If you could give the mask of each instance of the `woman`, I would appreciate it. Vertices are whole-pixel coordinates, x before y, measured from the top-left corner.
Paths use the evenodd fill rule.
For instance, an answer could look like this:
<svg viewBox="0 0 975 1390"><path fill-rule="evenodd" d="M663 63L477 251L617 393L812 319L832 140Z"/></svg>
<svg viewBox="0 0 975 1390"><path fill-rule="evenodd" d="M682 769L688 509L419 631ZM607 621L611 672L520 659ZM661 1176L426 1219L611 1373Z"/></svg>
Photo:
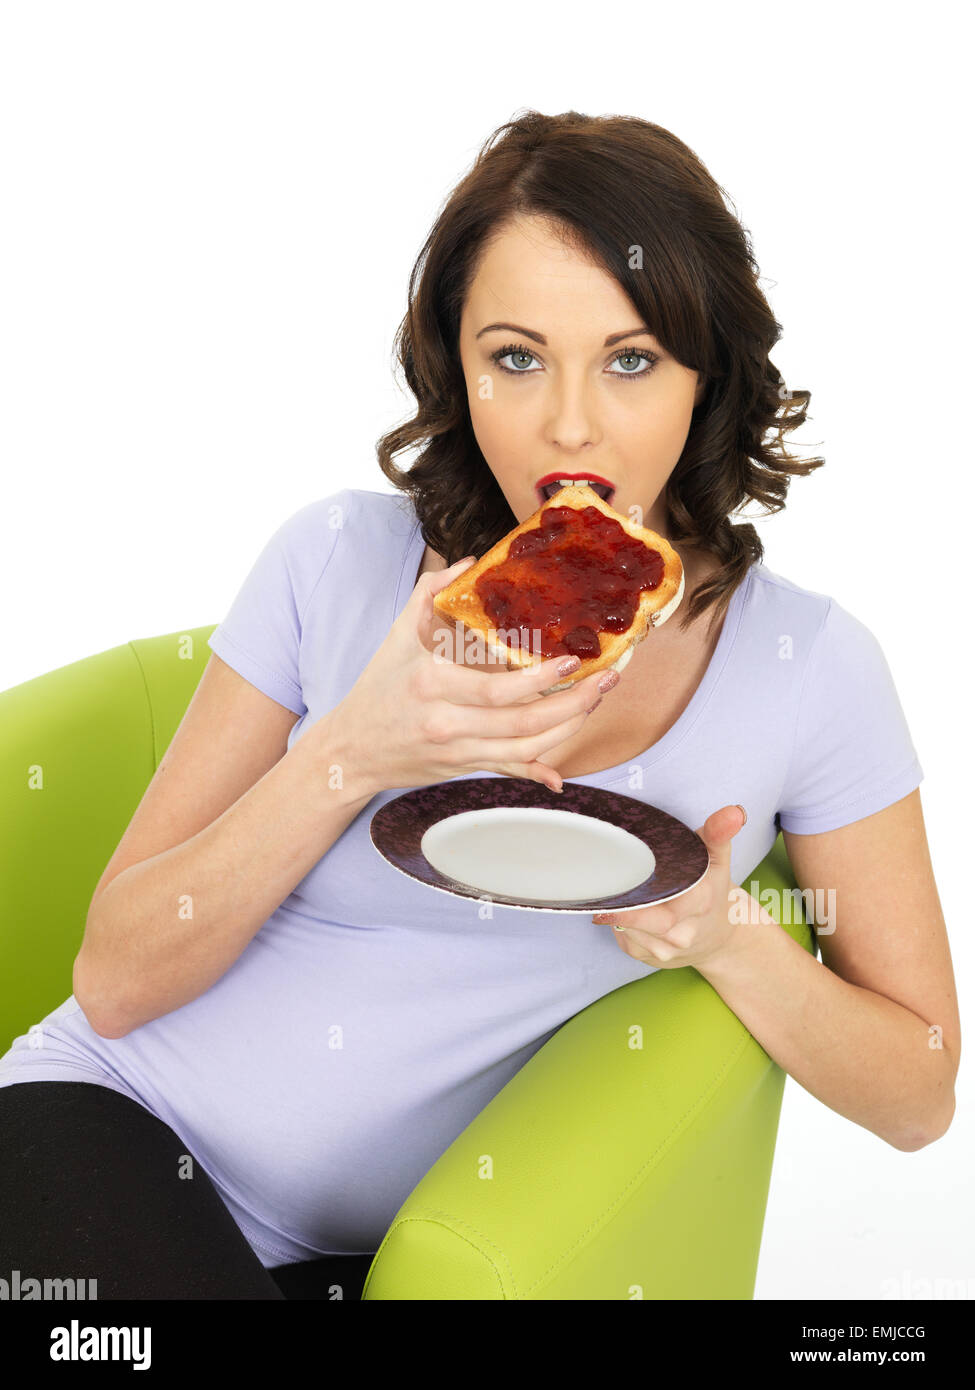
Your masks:
<svg viewBox="0 0 975 1390"><path fill-rule="evenodd" d="M497 130L441 212L414 268L399 349L417 416L379 442L379 465L404 496L349 488L303 507L273 534L211 640L211 660L184 720L94 895L70 998L41 1025L41 1047L21 1036L0 1063L3 1164L24 1213L1 1239L0 1261L23 1271L48 1266L99 1279L99 1297L276 1297L289 1271L330 1254L368 1262L401 1203L443 1150L565 1020L599 997L656 969L695 965L773 1057L822 1101L902 1150L920 1147L948 1128L960 1041L951 962L921 820L918 762L882 652L869 631L834 601L767 571L755 527L728 519L749 498L778 511L792 476L821 465L789 457L782 436L803 421L809 393L786 389L768 355L781 331L760 291L746 235L696 156L671 134L643 120L529 113ZM705 881L671 903L602 920L495 910L486 929L475 903L428 892L375 855L368 825L381 804L409 788L469 775L528 777L558 791L564 778L643 797L699 829L713 861ZM615 509L668 536L686 568L683 609L639 646L616 684L605 672L542 699L565 658L513 673L436 660L433 595L541 504L542 477L596 480ZM834 891L837 910L821 931L825 969L760 911L741 884L782 829L800 886ZM59 1183L39 1169L36 1134L63 1167ZM392 456L420 444L413 469L401 473Z"/></svg>

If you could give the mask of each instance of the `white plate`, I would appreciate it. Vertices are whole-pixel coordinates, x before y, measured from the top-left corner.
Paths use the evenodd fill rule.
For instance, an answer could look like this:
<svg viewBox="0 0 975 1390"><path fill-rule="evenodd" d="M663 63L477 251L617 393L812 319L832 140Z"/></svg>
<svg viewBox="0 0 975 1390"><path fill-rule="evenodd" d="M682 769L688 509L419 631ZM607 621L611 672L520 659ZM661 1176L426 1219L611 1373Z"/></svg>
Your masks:
<svg viewBox="0 0 975 1390"><path fill-rule="evenodd" d="M451 815L428 828L419 845L428 862L443 875L479 891L520 899L558 903L601 898L626 892L647 880L654 873L655 857L648 845L626 830L604 820L565 811L526 807L493 807Z"/></svg>

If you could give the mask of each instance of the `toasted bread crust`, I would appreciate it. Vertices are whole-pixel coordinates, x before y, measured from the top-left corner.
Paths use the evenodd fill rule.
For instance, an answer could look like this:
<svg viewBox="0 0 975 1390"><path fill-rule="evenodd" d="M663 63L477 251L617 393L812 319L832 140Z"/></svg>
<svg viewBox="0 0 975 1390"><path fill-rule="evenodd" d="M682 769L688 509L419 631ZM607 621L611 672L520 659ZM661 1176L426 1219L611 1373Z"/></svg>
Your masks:
<svg viewBox="0 0 975 1390"><path fill-rule="evenodd" d="M636 644L643 640L650 628L664 622L678 606L684 591L684 573L680 558L666 539L649 529L637 525L611 508L597 493L587 486L569 486L559 490L538 510L499 541L472 566L434 597L434 609L440 616L459 622L480 635L487 647L510 667L525 667L540 664L541 658L518 648L512 648L494 638L495 628L474 588L480 576L504 561L513 538L540 527L542 514L554 507L573 507L580 510L591 505L618 522L629 535L660 554L664 562L664 575L656 589L642 592L631 626L623 633L599 632L600 656L583 660L578 670L545 692L563 689L602 669L614 666L622 670Z"/></svg>

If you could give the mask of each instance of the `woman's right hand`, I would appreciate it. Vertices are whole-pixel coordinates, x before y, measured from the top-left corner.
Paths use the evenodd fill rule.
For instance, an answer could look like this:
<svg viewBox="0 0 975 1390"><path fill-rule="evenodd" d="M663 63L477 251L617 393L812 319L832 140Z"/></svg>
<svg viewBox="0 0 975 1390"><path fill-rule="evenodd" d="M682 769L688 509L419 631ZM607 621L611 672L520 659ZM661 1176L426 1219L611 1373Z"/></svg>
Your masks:
<svg viewBox="0 0 975 1390"><path fill-rule="evenodd" d="M569 658L564 654L524 668L509 669L502 663L489 672L460 664L435 652L435 633L451 630L433 607L433 596L460 575L474 560L464 559L444 571L423 573L387 636L346 697L322 721L334 756L341 759L344 774L371 796L383 789L424 786L478 771L490 771L534 780L560 792L563 779L538 757L576 733L601 697L596 684L606 674L603 670L541 699L540 694L559 681L558 667Z"/></svg>

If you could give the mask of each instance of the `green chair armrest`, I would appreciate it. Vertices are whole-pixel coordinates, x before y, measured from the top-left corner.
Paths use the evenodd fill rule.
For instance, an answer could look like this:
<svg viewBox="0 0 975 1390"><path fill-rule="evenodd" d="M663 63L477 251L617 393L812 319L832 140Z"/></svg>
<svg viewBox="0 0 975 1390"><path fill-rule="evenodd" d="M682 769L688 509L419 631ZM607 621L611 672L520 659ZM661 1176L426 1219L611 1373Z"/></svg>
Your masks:
<svg viewBox="0 0 975 1390"><path fill-rule="evenodd" d="M211 653L206 642L214 624L126 643L87 657L0 692L0 886L3 905L0 952L0 1053L73 992L72 967L82 940L92 894L180 722Z"/></svg>

